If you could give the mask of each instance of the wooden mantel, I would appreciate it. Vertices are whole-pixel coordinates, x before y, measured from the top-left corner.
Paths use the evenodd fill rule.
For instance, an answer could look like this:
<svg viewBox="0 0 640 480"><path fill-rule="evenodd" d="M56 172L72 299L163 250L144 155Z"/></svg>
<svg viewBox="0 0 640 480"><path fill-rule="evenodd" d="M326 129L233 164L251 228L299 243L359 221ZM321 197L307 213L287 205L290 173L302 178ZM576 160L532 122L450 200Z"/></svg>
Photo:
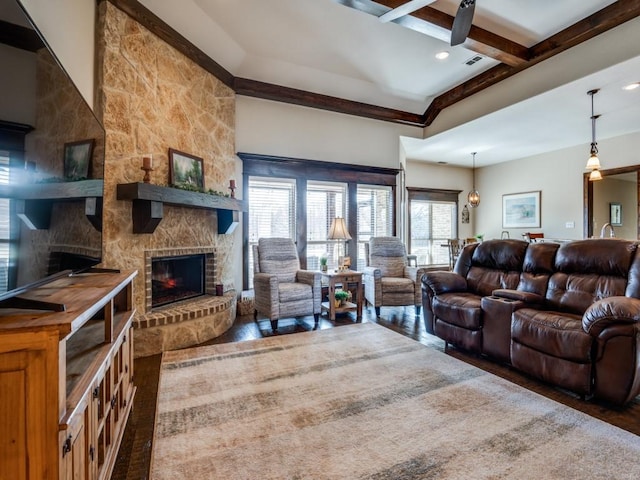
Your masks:
<svg viewBox="0 0 640 480"><path fill-rule="evenodd" d="M245 204L240 200L229 197L189 191L175 188L144 183L117 184L117 200L132 200L133 233L153 233L163 217L163 205L167 204L182 207L197 208L217 211L218 225L218 234L231 234L238 224L238 212L246 209Z"/></svg>
<svg viewBox="0 0 640 480"><path fill-rule="evenodd" d="M17 216L31 229L49 229L53 202L85 200L85 215L96 230L101 231L102 227L102 210L103 188L104 183L102 179L90 179L79 181L44 183L36 183L24 185L4 185L0 187L0 198L11 198L15 200Z"/></svg>

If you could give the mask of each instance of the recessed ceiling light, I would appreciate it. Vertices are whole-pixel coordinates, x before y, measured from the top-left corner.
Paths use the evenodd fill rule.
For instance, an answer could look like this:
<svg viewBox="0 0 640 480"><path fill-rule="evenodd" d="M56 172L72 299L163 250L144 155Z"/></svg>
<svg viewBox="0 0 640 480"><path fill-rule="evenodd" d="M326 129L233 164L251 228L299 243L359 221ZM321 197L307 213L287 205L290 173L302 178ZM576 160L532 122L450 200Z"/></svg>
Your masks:
<svg viewBox="0 0 640 480"><path fill-rule="evenodd" d="M633 90L639 87L640 87L640 82L634 82L623 87L624 90Z"/></svg>
<svg viewBox="0 0 640 480"><path fill-rule="evenodd" d="M442 60L446 59L451 54L447 51L440 51L442 52L438 52L435 56L437 59Z"/></svg>

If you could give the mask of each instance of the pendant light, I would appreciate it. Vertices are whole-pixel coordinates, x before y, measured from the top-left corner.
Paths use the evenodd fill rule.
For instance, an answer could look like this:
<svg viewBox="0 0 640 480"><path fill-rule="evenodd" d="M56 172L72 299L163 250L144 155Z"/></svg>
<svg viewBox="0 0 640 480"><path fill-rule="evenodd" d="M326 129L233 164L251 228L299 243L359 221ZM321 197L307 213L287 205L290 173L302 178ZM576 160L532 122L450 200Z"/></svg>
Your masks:
<svg viewBox="0 0 640 480"><path fill-rule="evenodd" d="M588 180L594 181L603 179L598 169L601 169L598 153L596 138L596 121L599 116L594 114L594 96L600 89L594 89L587 92L591 99L591 110L592 132L592 138L590 150L590 156L586 165L586 170L592 170Z"/></svg>
<svg viewBox="0 0 640 480"><path fill-rule="evenodd" d="M478 207L480 203L480 195L478 191L475 187L475 156L477 152L473 152L472 155L473 168L472 173L473 177L473 184L472 182L473 188L469 193L467 198L469 207L474 208Z"/></svg>

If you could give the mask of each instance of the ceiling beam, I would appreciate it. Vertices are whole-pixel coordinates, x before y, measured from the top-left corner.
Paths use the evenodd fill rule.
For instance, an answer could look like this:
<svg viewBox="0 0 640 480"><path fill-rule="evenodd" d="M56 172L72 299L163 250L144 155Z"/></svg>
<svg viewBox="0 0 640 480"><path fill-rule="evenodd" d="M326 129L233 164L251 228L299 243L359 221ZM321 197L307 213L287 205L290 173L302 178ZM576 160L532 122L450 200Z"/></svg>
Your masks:
<svg viewBox="0 0 640 480"><path fill-rule="evenodd" d="M233 88L236 94L286 103L315 108L379 120L408 125L423 127L425 124L423 115L378 106L310 92L239 77L235 77Z"/></svg>
<svg viewBox="0 0 640 480"><path fill-rule="evenodd" d="M529 49L531 58L528 62L517 67L501 64L494 67L436 97L425 112L424 117L426 126L430 125L440 112L444 109L480 91L490 87L522 71L601 34L626 22L640 16L640 0L619 0L584 19L533 46Z"/></svg>

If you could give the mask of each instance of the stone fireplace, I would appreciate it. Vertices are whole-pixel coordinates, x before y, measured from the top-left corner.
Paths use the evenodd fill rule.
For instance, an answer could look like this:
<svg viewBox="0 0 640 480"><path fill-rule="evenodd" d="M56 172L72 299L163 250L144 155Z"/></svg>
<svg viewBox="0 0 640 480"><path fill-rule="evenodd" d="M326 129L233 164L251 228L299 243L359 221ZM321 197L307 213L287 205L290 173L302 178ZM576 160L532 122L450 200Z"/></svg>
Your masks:
<svg viewBox="0 0 640 480"><path fill-rule="evenodd" d="M155 201L154 206L160 209L155 228L142 232L134 228L134 217L139 220L133 207L134 200L117 198L118 185L143 182L142 159L151 155L154 161L149 184L156 186L170 185L168 149L172 148L202 158L205 189L227 193L230 179L237 178L238 159L235 154L235 94L232 89L139 24L110 2L99 2L97 87L99 92L94 109L101 118L106 132L105 143L102 254L104 267L139 271L134 283L132 303L135 307L134 328L135 357L139 357L199 344L222 334L232 325L236 315L236 242L240 241L239 231L231 234L219 233L217 209ZM161 306L154 306L152 299L152 257L205 255L204 294ZM215 284L224 284L224 296L215 296Z"/></svg>

